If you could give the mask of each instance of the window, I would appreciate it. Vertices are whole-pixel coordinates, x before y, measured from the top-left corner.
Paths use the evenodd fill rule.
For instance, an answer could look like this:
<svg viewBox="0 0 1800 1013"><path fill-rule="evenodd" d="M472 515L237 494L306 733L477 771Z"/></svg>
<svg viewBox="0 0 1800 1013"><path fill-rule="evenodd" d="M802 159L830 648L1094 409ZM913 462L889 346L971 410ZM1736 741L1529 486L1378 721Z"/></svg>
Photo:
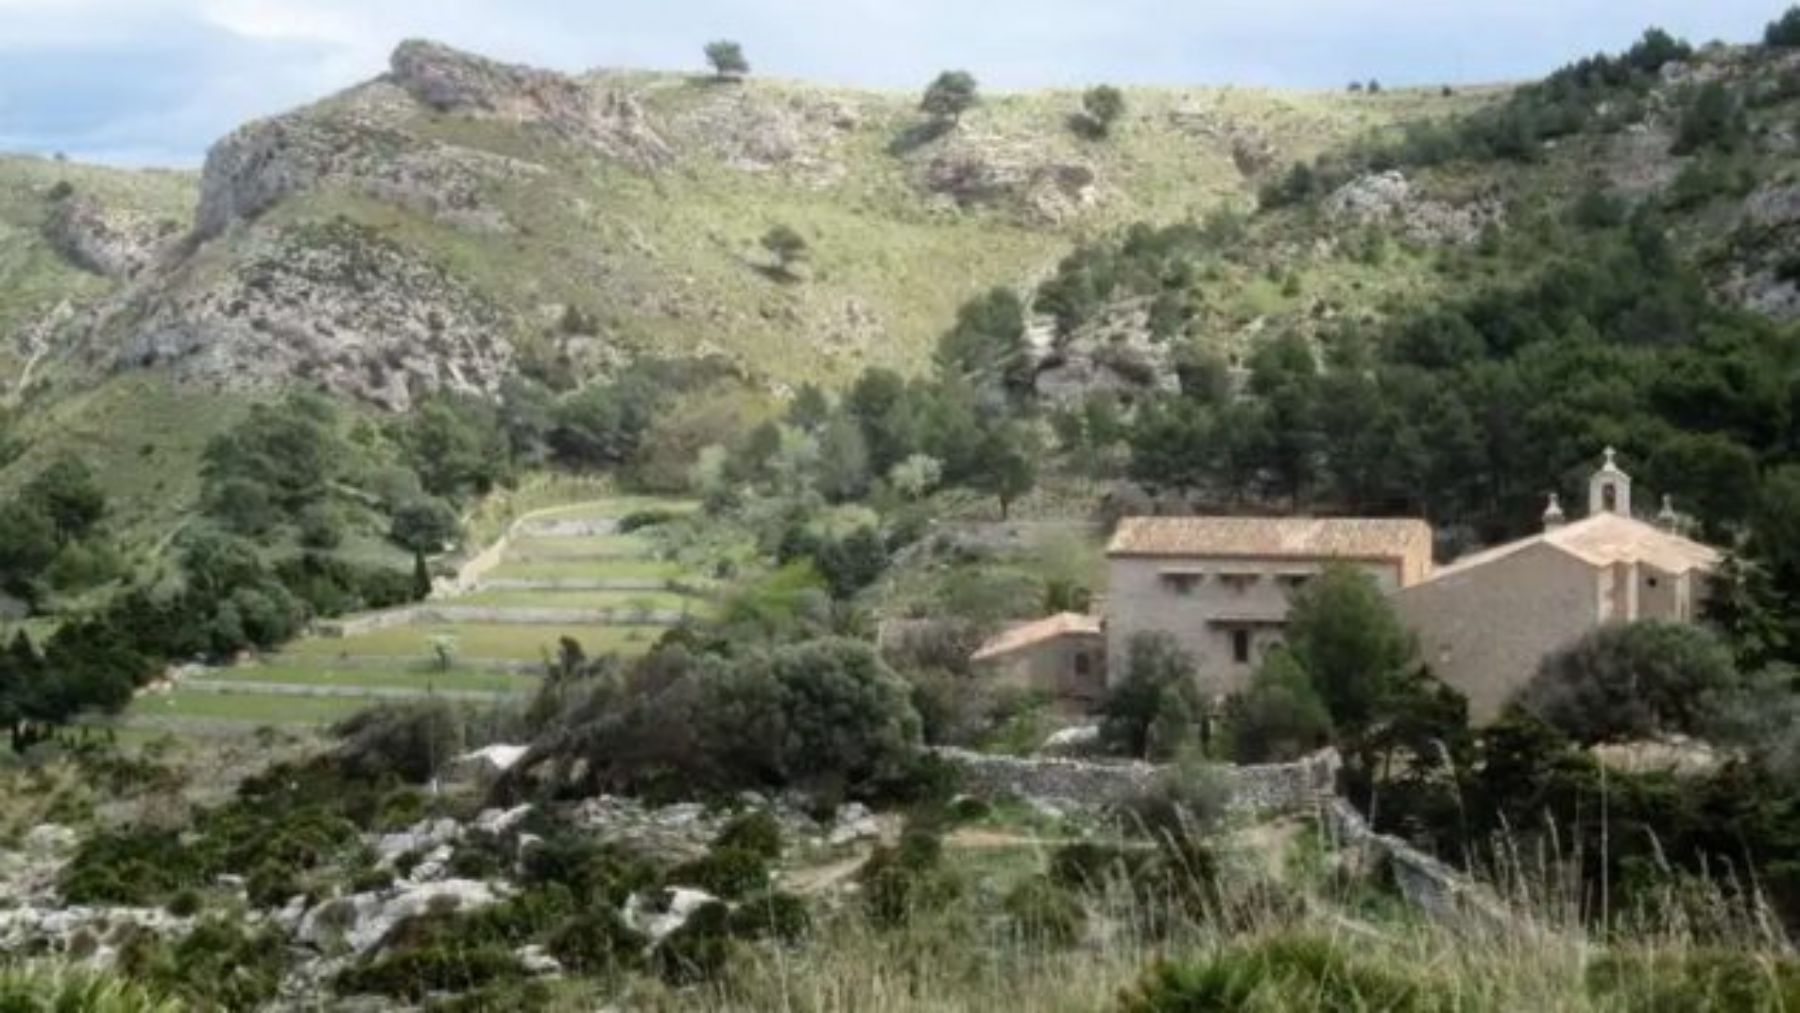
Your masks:
<svg viewBox="0 0 1800 1013"><path fill-rule="evenodd" d="M1191 595L1202 579L1202 575L1193 573L1163 573L1161 578L1167 588L1176 594L1185 595Z"/></svg>
<svg viewBox="0 0 1800 1013"><path fill-rule="evenodd" d="M1080 678L1086 678L1091 674L1092 662L1090 655L1086 651L1076 652L1073 661L1073 670L1075 675Z"/></svg>
<svg viewBox="0 0 1800 1013"><path fill-rule="evenodd" d="M1609 482L1602 487L1602 502L1603 510L1607 512L1617 512L1617 487Z"/></svg>
<svg viewBox="0 0 1800 1013"><path fill-rule="evenodd" d="M1219 580L1237 593L1243 594L1257 581L1260 575L1252 572L1241 572L1237 573L1220 573Z"/></svg>
<svg viewBox="0 0 1800 1013"><path fill-rule="evenodd" d="M1303 588L1312 578L1307 574L1286 574L1278 578L1284 587L1290 591L1297 591Z"/></svg>
<svg viewBox="0 0 1800 1013"><path fill-rule="evenodd" d="M1232 631L1232 646L1234 661L1239 664L1248 664L1251 659L1251 632L1247 629L1237 629Z"/></svg>
<svg viewBox="0 0 1800 1013"><path fill-rule="evenodd" d="M1647 587L1654 589L1659 587L1659 579L1654 576L1646 577Z"/></svg>

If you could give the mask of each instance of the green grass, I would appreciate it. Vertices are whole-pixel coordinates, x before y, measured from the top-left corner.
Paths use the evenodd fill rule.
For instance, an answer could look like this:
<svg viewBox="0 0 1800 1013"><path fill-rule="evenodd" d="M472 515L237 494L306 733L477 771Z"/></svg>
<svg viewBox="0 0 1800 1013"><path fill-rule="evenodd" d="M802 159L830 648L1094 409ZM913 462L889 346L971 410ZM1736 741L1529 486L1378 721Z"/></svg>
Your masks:
<svg viewBox="0 0 1800 1013"><path fill-rule="evenodd" d="M647 559L606 559L591 560L504 562L485 576L497 579L550 580L670 580L683 576L683 568L675 562Z"/></svg>
<svg viewBox="0 0 1800 1013"><path fill-rule="evenodd" d="M288 645L283 654L294 659L328 659L342 657L384 657L417 659L422 662L431 657L434 639L443 636L454 638L458 658L527 661L555 654L561 637L568 636L580 641L589 655L613 651L636 654L647 649L661 633L656 628L585 625L538 625L462 624L446 625L400 626L344 638L307 638Z"/></svg>
<svg viewBox="0 0 1800 1013"><path fill-rule="evenodd" d="M661 612L688 612L703 615L711 605L706 599L668 591L517 590L491 589L446 600L445 605L497 606L523 608L615 609L633 610L643 608Z"/></svg>
<svg viewBox="0 0 1800 1013"><path fill-rule="evenodd" d="M370 706L370 700L347 697L313 697L286 695L242 693L214 693L178 690L168 694L147 694L136 699L125 713L127 720L165 718L243 722L258 725L312 725L329 724Z"/></svg>
<svg viewBox="0 0 1800 1013"><path fill-rule="evenodd" d="M311 665L283 664L254 665L210 671L204 677L210 681L257 685L267 684L280 685L425 690L429 687L436 690L521 694L533 692L540 682L536 677L526 674L452 668L449 672L437 671L422 660L416 665L387 669L364 667L335 667L328 664Z"/></svg>

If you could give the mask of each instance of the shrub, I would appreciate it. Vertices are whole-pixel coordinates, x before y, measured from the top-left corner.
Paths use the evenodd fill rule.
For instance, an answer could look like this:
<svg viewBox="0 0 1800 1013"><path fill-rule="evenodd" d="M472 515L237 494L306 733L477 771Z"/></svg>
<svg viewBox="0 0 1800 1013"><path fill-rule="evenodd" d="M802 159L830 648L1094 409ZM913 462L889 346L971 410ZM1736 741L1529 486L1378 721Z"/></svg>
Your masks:
<svg viewBox="0 0 1800 1013"><path fill-rule="evenodd" d="M1037 876L1021 881L1005 898L1004 907L1018 933L1028 940L1054 946L1069 946L1080 940L1086 925L1087 914L1079 899L1071 892L1047 877Z"/></svg>
<svg viewBox="0 0 1800 1013"><path fill-rule="evenodd" d="M1729 652L1710 632L1684 624L1642 622L1599 629L1545 659L1534 679L1521 690L1518 699L1527 710L1579 742L1630 741L1669 731L1704 736L1723 719L1745 686Z"/></svg>
<svg viewBox="0 0 1800 1013"><path fill-rule="evenodd" d="M462 748L462 725L454 706L442 699L381 705L358 713L338 724L333 732L342 742L337 756L347 771L369 778L396 776L413 783L424 783L434 776L442 764L456 756Z"/></svg>
<svg viewBox="0 0 1800 1013"><path fill-rule="evenodd" d="M784 942L793 942L803 937L810 929L811 917L804 900L796 896L775 889L747 897L732 911L729 923L731 933L740 938L750 939L771 938Z"/></svg>
<svg viewBox="0 0 1800 1013"><path fill-rule="evenodd" d="M1095 890L1117 877L1129 878L1143 864L1150 853L1140 850L1129 850L1088 841L1078 841L1061 847L1052 854L1047 874L1053 883L1072 890Z"/></svg>
<svg viewBox="0 0 1800 1013"><path fill-rule="evenodd" d="M308 505L301 510L296 521L301 544L307 548L327 550L337 548L344 538L344 521L336 508L327 503L320 502Z"/></svg>
<svg viewBox="0 0 1800 1013"><path fill-rule="evenodd" d="M872 920L878 925L891 928L906 925L915 912L939 910L960 895L960 883L940 869L942 842L934 827L909 824L896 846L877 846L858 874L863 887L865 904Z"/></svg>
<svg viewBox="0 0 1800 1013"><path fill-rule="evenodd" d="M1143 757L1150 751L1152 727L1167 702L1177 693L1187 704L1186 695L1196 693L1194 660L1167 634L1138 634L1129 643L1127 668L1122 680L1113 688L1104 704L1101 738L1109 749L1134 757Z"/></svg>
<svg viewBox="0 0 1800 1013"><path fill-rule="evenodd" d="M619 533L626 534L640 530L661 525L681 517L679 512L663 509L646 509L630 512L617 521L616 529Z"/></svg>
<svg viewBox="0 0 1800 1013"><path fill-rule="evenodd" d="M344 970L335 981L335 988L342 994L377 994L419 1002L432 992L450 991L459 992L526 976L524 968L509 950L498 946L480 946L468 949L435 947L384 953L373 960Z"/></svg>
<svg viewBox="0 0 1800 1013"><path fill-rule="evenodd" d="M1241 764L1284 762L1302 756L1329 742L1331 730L1330 716L1308 677L1286 650L1276 650L1267 655L1246 690L1229 698L1226 705L1226 728L1233 760Z"/></svg>
<svg viewBox="0 0 1800 1013"><path fill-rule="evenodd" d="M722 828L712 844L715 849L732 849L748 852L770 861L779 859L783 848L781 825L767 810L758 810L735 817Z"/></svg>
<svg viewBox="0 0 1800 1013"><path fill-rule="evenodd" d="M655 969L666 980L675 984L688 984L706 980L724 967L730 952L730 910L724 903L712 902L703 905L691 912L687 921L659 944L652 956Z"/></svg>
<svg viewBox="0 0 1800 1013"><path fill-rule="evenodd" d="M669 884L691 886L728 899L736 899L767 887L769 875L764 856L755 852L735 847L716 847L705 856L680 865L671 870L666 877Z"/></svg>
<svg viewBox="0 0 1800 1013"><path fill-rule="evenodd" d="M199 913L203 906L203 899L197 890L190 888L176 893L168 902L167 909L171 915L178 917L191 917Z"/></svg>
<svg viewBox="0 0 1800 1013"><path fill-rule="evenodd" d="M1331 1011L1383 1010L1392 1013L1420 1013L1461 1008L1456 983L1429 977L1429 973L1401 963L1393 967L1361 954L1353 958L1341 942L1307 937L1281 936L1233 949L1205 961L1184 964L1160 963L1121 998L1120 1013L1168 1013L1179 1010L1304 1009Z"/></svg>
<svg viewBox="0 0 1800 1013"><path fill-rule="evenodd" d="M623 904L633 892L654 885L658 878L653 869L616 848L572 833L554 833L525 850L521 864L522 880L529 886L560 885L583 904Z"/></svg>
<svg viewBox="0 0 1800 1013"><path fill-rule="evenodd" d="M647 942L644 937L627 927L615 909L603 908L574 917L556 931L547 944L548 951L567 968L584 974L605 973L633 965L639 958Z"/></svg>
<svg viewBox="0 0 1800 1013"><path fill-rule="evenodd" d="M274 998L287 965L287 949L283 935L270 927L254 930L224 919L210 919L201 923L178 942L157 951L147 966L136 969L132 974L203 1008L256 1009Z"/></svg>

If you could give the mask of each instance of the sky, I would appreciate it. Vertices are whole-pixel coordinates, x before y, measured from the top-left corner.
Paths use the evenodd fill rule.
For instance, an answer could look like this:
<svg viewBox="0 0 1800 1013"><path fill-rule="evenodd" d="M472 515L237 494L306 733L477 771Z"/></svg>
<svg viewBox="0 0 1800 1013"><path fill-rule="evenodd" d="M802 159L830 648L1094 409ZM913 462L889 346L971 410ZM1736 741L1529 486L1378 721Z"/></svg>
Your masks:
<svg viewBox="0 0 1800 1013"><path fill-rule="evenodd" d="M1233 84L1334 89L1353 79L1377 78L1389 85L1514 81L1539 76L1581 54L1622 49L1652 23L1695 41L1752 41L1785 0L866 0L0 0L0 151L33 152L122 165L197 166L210 143L244 121L282 111L381 73L394 44L410 36L431 38L500 58L572 71L602 66L677 69L697 66L702 44L715 37L739 40L758 74L882 88L915 88L944 67L967 68L991 91L1091 84Z"/></svg>

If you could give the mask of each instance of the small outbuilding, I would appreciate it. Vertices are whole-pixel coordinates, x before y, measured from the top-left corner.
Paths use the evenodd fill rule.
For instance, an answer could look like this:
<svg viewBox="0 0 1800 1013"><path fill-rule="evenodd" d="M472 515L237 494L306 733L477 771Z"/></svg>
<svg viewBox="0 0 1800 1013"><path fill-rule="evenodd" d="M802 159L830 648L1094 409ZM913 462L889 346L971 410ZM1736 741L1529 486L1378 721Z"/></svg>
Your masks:
<svg viewBox="0 0 1800 1013"><path fill-rule="evenodd" d="M977 670L990 676L995 683L1029 691L1042 692L1058 700L1083 705L1097 704L1106 694L1104 629L1099 617L1066 612L1047 618L1014 625L983 644L970 658Z"/></svg>

